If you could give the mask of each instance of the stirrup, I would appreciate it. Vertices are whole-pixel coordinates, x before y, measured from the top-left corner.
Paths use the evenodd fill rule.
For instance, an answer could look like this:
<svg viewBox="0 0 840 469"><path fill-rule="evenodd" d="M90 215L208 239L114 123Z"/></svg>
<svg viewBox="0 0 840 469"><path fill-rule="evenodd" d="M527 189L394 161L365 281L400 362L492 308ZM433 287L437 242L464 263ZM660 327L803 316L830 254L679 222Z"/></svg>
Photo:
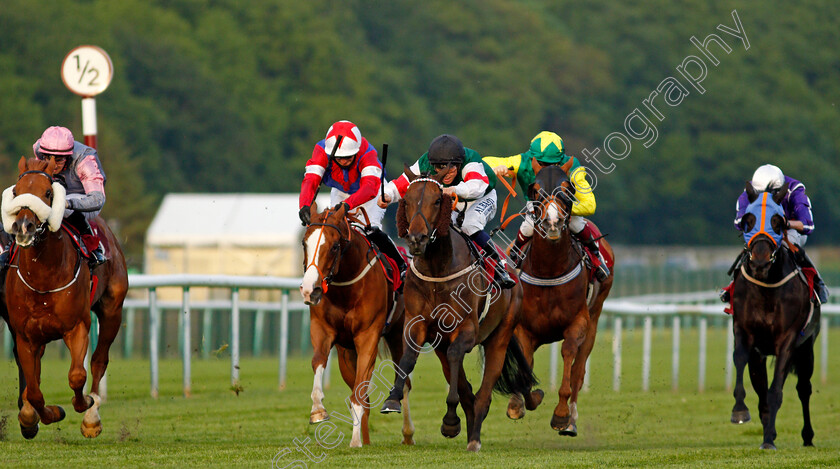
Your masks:
<svg viewBox="0 0 840 469"><path fill-rule="evenodd" d="M97 248L97 249L90 252L90 256L88 262L90 269L92 270L98 266L105 263L107 259L104 254L101 250L101 248Z"/></svg>
<svg viewBox="0 0 840 469"><path fill-rule="evenodd" d="M731 298L730 295L729 290L725 289L721 289L719 293L719 297L722 303L729 303Z"/></svg>
<svg viewBox="0 0 840 469"><path fill-rule="evenodd" d="M601 264L595 268L595 275L596 279L600 282L604 282L605 280L609 278L610 272L608 267L604 263L601 259Z"/></svg>
<svg viewBox="0 0 840 469"><path fill-rule="evenodd" d="M515 280L513 280L507 272L502 265L498 264L494 271L494 281L503 289L508 289L513 288L516 284Z"/></svg>

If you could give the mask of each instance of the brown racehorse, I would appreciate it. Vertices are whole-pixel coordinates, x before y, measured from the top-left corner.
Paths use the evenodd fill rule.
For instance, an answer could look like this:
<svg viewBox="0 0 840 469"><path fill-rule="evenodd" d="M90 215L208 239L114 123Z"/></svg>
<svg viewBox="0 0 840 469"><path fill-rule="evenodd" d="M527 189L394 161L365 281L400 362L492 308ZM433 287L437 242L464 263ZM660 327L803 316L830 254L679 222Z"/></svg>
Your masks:
<svg viewBox="0 0 840 469"><path fill-rule="evenodd" d="M529 197L539 205L536 211L540 218L536 223L530 249L523 262L520 276L524 291L522 318L515 331L529 364L533 365L533 353L542 345L562 340L563 374L559 393L559 402L554 411L550 426L562 435L577 436L577 399L584 379L585 365L594 343L600 314L613 282L613 273L602 283L595 281L589 303L586 296L591 273L583 261L583 254L573 246L569 226L574 190L567 174L572 161L565 166L548 166L538 171L535 182L529 189ZM524 417L523 401L528 410L534 410L542 400L544 391L536 390L523 395L513 395L509 403L507 414L512 420ZM602 239L605 257L614 258L610 246Z"/></svg>
<svg viewBox="0 0 840 469"><path fill-rule="evenodd" d="M481 426L489 410L493 389L508 394L528 391L534 383L533 375L513 335L522 302L522 291L520 285L508 290L501 290L488 279L493 277L487 274L471 254L467 241L450 226L452 203L449 196L443 194L441 181L445 174L435 177L418 177L405 167L410 184L398 211L397 220L400 236L406 239L411 253L415 256L405 285L406 322L404 333L404 354L399 364L400 369L406 375L412 371L424 342L430 342L441 363L449 388L446 411L441 428L442 434L450 439L458 436L461 428L456 409L460 401L467 420L468 450L479 451ZM480 343L484 347L485 361L482 383L475 396L463 368L464 355ZM399 375L382 409L383 413L400 411L399 400L402 396L404 375Z"/></svg>
<svg viewBox="0 0 840 469"><path fill-rule="evenodd" d="M733 359L736 369L735 402L731 417L732 423L740 424L751 420L744 399L746 395L743 382L744 367L748 364L752 385L759 398L758 406L763 429L762 449L774 449L776 415L782 403L783 386L788 373L792 371L799 375L796 387L802 406L804 424L801 433L804 446L812 446L814 433L810 420L809 402L812 389L810 381L814 366L814 344L820 328L820 307L818 301L809 299L811 290L806 279L793 260L793 255L781 239L785 229L784 211L778 205L789 189L786 183L775 195L766 192L759 195L748 182L746 188L750 204L741 222L745 233L753 232L756 223L766 222L769 216L769 229L765 223L756 234L746 241L749 258L736 273L732 294L734 341ZM766 355L775 355L774 378L768 389ZM761 220L752 212L754 207Z"/></svg>
<svg viewBox="0 0 840 469"><path fill-rule="evenodd" d="M374 368L379 340L383 333L392 357L397 361L402 355L403 303L402 294L395 295L370 244L363 235L348 219L345 204L338 210L328 209L319 214L316 203L311 204L311 222L305 232L303 239L305 270L301 290L305 302L310 305L310 333L314 351L312 365L315 375L311 397L313 402L310 418L311 425L329 419L323 404L323 374L331 348L335 345L342 377L352 391L346 416L341 419L352 423L353 431L350 446L355 447L370 444L368 422L370 409L369 394L373 392L371 379ZM406 383L406 411L402 431L404 444L413 444L414 427L409 414L407 393L411 383ZM387 383L386 379L378 373L377 382ZM333 412L332 417L341 418L339 413Z"/></svg>
<svg viewBox="0 0 840 469"><path fill-rule="evenodd" d="M108 351L120 328L122 307L128 286L126 266L118 241L102 219L96 219L100 234L110 249L110 260L95 269L94 273L98 279L96 290L91 294L91 273L68 233L60 228L65 206L64 188L53 180L54 162L20 158L18 180L11 193L4 193L2 214L5 230L13 236L19 249L12 259L5 281L5 297L10 326L15 338L20 368L26 382L21 398L19 420L23 437L32 438L37 434L39 421L48 424L62 420L66 414L62 408L54 405L46 406L40 387L40 362L48 342L62 338L72 355L68 382L75 394L71 402L78 413L85 412L81 427L83 435L90 438L98 436L102 429L98 411L100 403L99 384L108 364ZM82 395L86 377L84 361L88 348L92 309L99 318L99 341L91 359L92 384L90 395Z"/></svg>

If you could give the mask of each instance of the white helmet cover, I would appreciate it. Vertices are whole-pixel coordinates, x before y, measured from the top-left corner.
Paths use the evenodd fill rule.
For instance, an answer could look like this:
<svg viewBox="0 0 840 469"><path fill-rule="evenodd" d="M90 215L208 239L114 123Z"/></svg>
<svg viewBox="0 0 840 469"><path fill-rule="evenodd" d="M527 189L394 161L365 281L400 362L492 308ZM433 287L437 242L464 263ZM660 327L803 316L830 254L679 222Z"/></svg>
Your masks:
<svg viewBox="0 0 840 469"><path fill-rule="evenodd" d="M778 189L784 184L784 175L781 169L776 166L770 164L766 164L758 167L752 178L751 183L754 189L759 192L769 191Z"/></svg>

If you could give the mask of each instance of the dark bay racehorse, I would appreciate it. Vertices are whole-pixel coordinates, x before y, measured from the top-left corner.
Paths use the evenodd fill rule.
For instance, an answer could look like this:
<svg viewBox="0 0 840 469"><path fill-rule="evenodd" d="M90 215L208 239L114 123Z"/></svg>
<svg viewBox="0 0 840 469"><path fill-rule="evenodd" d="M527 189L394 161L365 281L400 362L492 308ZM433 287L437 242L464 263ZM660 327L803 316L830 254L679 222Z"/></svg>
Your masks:
<svg viewBox="0 0 840 469"><path fill-rule="evenodd" d="M94 222L109 252L109 260L95 269L96 289L91 293L91 273L69 234L61 228L65 205L64 188L53 180L54 162L21 158L19 165L19 178L16 185L4 192L2 214L5 230L15 238L18 249L6 274L5 285L5 301L16 347L18 362L25 384L19 403L19 420L23 437L32 438L37 434L39 421L48 424L62 420L65 416L64 409L54 405L46 406L40 387L40 366L46 343L62 338L71 354L69 383L74 392L72 403L76 412L85 413L81 427L83 435L91 438L99 435L102 427L98 411L100 404L99 383L108 365L108 351L120 328L122 306L128 287L126 265L118 242L102 218L97 218ZM90 395L82 395L87 376L83 363L88 349L91 309L97 314L99 321L99 342L91 358L92 385Z"/></svg>
<svg viewBox="0 0 840 469"><path fill-rule="evenodd" d="M585 365L594 343L600 314L613 282L612 273L605 281L592 284L593 291L587 296L591 276L590 270L584 262L582 249L573 245L569 225L574 193L574 188L567 174L572 161L565 166L547 166L537 173L535 182L529 189L529 196L538 206L536 210L539 218L535 223L535 233L521 270L524 298L521 320L515 331L529 364L533 366L533 353L542 345L562 340L563 374L559 393L559 402L554 411L550 426L562 435L577 436L577 399L585 376ZM543 390L536 390L523 395L518 394L511 397L507 413L511 419L521 419L524 415L523 403L528 410L534 410L542 401ZM609 243L602 239L601 248L607 258L614 258Z"/></svg>
<svg viewBox="0 0 840 469"><path fill-rule="evenodd" d="M519 315L522 298L521 286L503 291L491 282L492 276L471 256L468 241L450 226L452 203L449 196L443 194L441 181L445 173L437 177L418 177L405 167L410 184L398 211L397 222L400 236L406 239L411 253L416 256L407 275L405 289L406 320L404 332L404 354L398 368L406 375L412 371L424 342L429 342L440 360L449 389L446 401L448 408L441 427L443 436L453 438L460 433L461 425L455 409L460 402L467 420L468 450L479 451L481 426L488 412L493 389L506 394L529 391L535 380L513 334ZM483 377L478 393L474 395L463 368L464 355L479 344L483 345L485 358ZM402 396L404 377L400 374L382 408L383 413L400 411L399 400Z"/></svg>
<svg viewBox="0 0 840 469"><path fill-rule="evenodd" d="M353 393L344 420L351 421L353 429L350 447L359 447L370 442L368 423L370 408L369 394L375 392L369 387L379 382L385 387L388 381L378 373L377 379L372 381L379 340L383 333L392 358L397 361L402 355L403 299L401 294L395 294L370 244L356 227L351 225L346 213L346 204L337 210L328 209L318 214L317 203L311 205L311 222L303 237L305 268L301 291L305 302L310 305L310 333L314 351L312 362L314 377L310 423L316 424L329 418L323 403L323 374L331 348L336 346L340 372ZM413 444L414 427L408 411L408 392L411 382L405 382L405 401L406 409L402 431L404 444ZM337 419L342 414L332 413Z"/></svg>
<svg viewBox="0 0 840 469"><path fill-rule="evenodd" d="M752 385L759 398L758 407L764 433L761 449L775 449L774 442L777 435L775 425L777 413L782 403L783 386L788 373L793 371L798 375L797 390L802 406L804 423L801 435L805 446L811 446L814 434L810 420L809 400L812 390L810 381L814 366L814 343L819 332L820 316L820 305L810 298L811 290L806 279L796 266L792 254L782 240L786 224L780 202L786 195L788 188L786 183L777 193L757 193L749 182L745 186L751 204L742 220L745 233L756 232L746 240L750 260L743 263L736 273L732 295L734 338L734 361L736 369L735 403L730 421L737 424L750 421L750 414L744 402L745 394L743 379L745 365L749 364ZM776 356L774 378L768 389L766 359L768 355Z"/></svg>

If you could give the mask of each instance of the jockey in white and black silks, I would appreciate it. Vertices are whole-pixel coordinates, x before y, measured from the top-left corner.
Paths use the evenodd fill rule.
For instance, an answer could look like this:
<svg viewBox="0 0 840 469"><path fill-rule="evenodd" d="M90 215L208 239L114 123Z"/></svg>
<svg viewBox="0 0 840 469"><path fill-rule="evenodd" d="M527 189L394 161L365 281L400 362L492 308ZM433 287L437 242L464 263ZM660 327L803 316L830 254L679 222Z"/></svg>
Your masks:
<svg viewBox="0 0 840 469"><path fill-rule="evenodd" d="M461 141L455 136L445 134L437 137L432 141L429 148L409 169L416 174L437 174L448 173L442 182L444 195L457 195L459 199L466 202L463 219L460 227L461 231L470 237L483 251L486 256L495 260L494 281L502 288L512 288L516 283L505 270L505 260L499 256L488 234L483 230L496 213L497 201L495 187L497 179L490 167L483 161L477 151L464 147ZM398 178L389 182L385 188L384 205L398 201L406 194L409 184L408 176L404 174ZM452 210L453 223L457 220L459 213Z"/></svg>
<svg viewBox="0 0 840 469"><path fill-rule="evenodd" d="M307 161L305 173L301 186L299 202L299 216L303 225L308 225L310 221L310 207L314 200L317 190L322 183L331 188L331 205L337 207L342 204L346 204L348 214L360 207L364 208L370 222L370 229L365 232L367 236L379 249L396 262L401 272L405 272L406 264L390 237L381 229L385 210L377 205L376 200L379 193L383 168L375 148L364 138L356 125L349 121L343 120L334 123L328 130L325 138L315 144L311 158Z"/></svg>

